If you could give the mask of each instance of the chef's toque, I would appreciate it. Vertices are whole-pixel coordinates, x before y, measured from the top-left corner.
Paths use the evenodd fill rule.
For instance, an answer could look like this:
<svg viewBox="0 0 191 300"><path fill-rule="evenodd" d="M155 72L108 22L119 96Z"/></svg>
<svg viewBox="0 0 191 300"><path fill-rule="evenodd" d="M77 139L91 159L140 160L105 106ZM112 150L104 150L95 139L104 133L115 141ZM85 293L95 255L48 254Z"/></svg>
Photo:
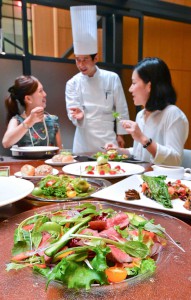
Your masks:
<svg viewBox="0 0 191 300"><path fill-rule="evenodd" d="M95 5L91 5L89 6L73 6L70 8L72 27L73 42L74 50L74 54L77 55L86 55L95 54L98 52L97 47L97 24L96 7Z"/></svg>

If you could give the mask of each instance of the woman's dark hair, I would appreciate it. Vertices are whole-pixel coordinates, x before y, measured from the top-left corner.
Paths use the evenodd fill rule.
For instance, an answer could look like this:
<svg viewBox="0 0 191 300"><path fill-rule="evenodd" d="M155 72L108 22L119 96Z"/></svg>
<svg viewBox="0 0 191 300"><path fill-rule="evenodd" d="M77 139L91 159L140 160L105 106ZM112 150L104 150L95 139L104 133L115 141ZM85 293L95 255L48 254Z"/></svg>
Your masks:
<svg viewBox="0 0 191 300"><path fill-rule="evenodd" d="M23 76L23 75L16 78L14 85L9 88L8 91L11 94L5 100L5 104L7 111L7 121L8 123L10 119L17 114L20 114L19 109L19 104L23 107L25 108L25 96L30 95L31 95L37 90L38 86L38 79L32 76Z"/></svg>
<svg viewBox="0 0 191 300"><path fill-rule="evenodd" d="M149 111L162 110L170 104L176 104L176 93L172 85L171 75L168 67L164 61L158 58L154 57L149 57L144 59L137 64L134 69L138 74L141 79L146 83L151 82L151 90L150 95L145 107Z"/></svg>

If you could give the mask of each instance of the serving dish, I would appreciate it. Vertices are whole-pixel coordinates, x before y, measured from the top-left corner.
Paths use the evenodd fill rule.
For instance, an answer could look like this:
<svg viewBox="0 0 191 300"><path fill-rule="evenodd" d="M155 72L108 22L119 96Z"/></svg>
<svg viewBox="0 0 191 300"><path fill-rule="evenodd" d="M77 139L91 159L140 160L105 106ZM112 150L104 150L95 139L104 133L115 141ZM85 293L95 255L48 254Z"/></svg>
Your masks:
<svg viewBox="0 0 191 300"><path fill-rule="evenodd" d="M185 252L181 251L178 247L169 241L157 261L157 268L154 274L144 277L138 276L120 283L107 286L93 286L90 291L80 290L76 291L67 289L59 283L55 282L51 282L47 290L45 290L46 280L42 277L31 272L31 270L26 268L18 271L13 271L7 272L5 269L6 262L9 262L11 255L11 249L13 245L13 233L18 224L24 219L38 213L52 211L77 205L73 202L62 204L56 204L35 209L16 216L0 224L0 236L1 234L0 249L1 253L0 260L0 279L1 299L22 300L26 299L33 300L45 300L52 299L57 300L76 299L80 300L84 299L93 300L101 299L106 300L112 299L133 300L137 299L146 300L150 299L154 300L165 299L189 299L190 295L190 258L191 236L190 227L183 222L171 216L161 213L148 211L144 209L129 209L127 204L116 204L106 201L90 201L95 205L105 208L111 208L118 211L130 211L137 214L141 214L150 219L154 219L156 223L164 227L169 235L181 245ZM91 202L86 200L84 202Z"/></svg>
<svg viewBox="0 0 191 300"><path fill-rule="evenodd" d="M30 176L22 175L22 173L20 171L13 174L15 175L13 176L26 179L31 179L35 180L40 179L46 176L42 175L44 176ZM52 175L56 175L60 172L58 170L53 168L51 176Z"/></svg>
<svg viewBox="0 0 191 300"><path fill-rule="evenodd" d="M79 176L93 177L102 178L114 178L127 176L144 172L145 168L139 165L136 165L128 163L118 162L109 162L110 166L111 164L111 169L113 169L117 166L121 166L119 167L124 170L124 172L113 175L109 174L109 173L102 175L95 171L94 174L87 174L87 171L86 173L85 169L87 166L91 166L95 167L97 166L97 162L92 162L80 162L75 164L69 165L63 167L62 170L66 173Z"/></svg>
<svg viewBox="0 0 191 300"><path fill-rule="evenodd" d="M121 162L134 163L141 163L145 162L145 161L134 158L134 156L132 155L127 158L114 159L116 158L112 159L108 159L110 158L107 159L111 162L112 161L120 162L121 160ZM94 161L97 160L96 155L97 154L92 154L94 155L88 156L89 159Z"/></svg>
<svg viewBox="0 0 191 300"><path fill-rule="evenodd" d="M98 191L98 192L92 194L92 196L98 198L102 199L106 199L120 203L126 203L135 206L140 206L146 208L150 208L156 210L168 212L176 214L191 216L191 211L190 211L183 207L184 202L180 199L176 199L172 200L173 208L166 208L157 202L147 197L141 193L141 185L143 181L140 175L133 175L109 187L102 191ZM138 200L125 200L125 191L130 190L128 189L133 189L137 190L140 194L140 199ZM191 190L191 182L189 181L181 180L181 182L188 186ZM175 181L175 179L173 179L167 178L167 181Z"/></svg>
<svg viewBox="0 0 191 300"><path fill-rule="evenodd" d="M13 176L9 176L11 177L0 177L0 207L17 201L23 198L32 192L34 185L33 183L24 179L16 178Z"/></svg>
<svg viewBox="0 0 191 300"><path fill-rule="evenodd" d="M159 176L159 174L155 171L147 171L149 172L145 172L144 174L150 176ZM184 175L182 179L180 180L191 180L191 174L189 173L184 173ZM167 178L169 178L168 175Z"/></svg>
<svg viewBox="0 0 191 300"><path fill-rule="evenodd" d="M45 163L53 166L62 166L70 164L75 163L78 161L74 159L76 156L73 156L73 161L67 162L55 162L51 160L53 159L49 159L45 160Z"/></svg>
<svg viewBox="0 0 191 300"><path fill-rule="evenodd" d="M53 146L34 146L19 147L16 145L15 145L10 149L12 152L12 156L21 157L28 157L33 158L40 157L49 157L51 154L51 156L58 151L59 147Z"/></svg>
<svg viewBox="0 0 191 300"><path fill-rule="evenodd" d="M95 189L87 196L80 197L66 198L61 198L41 196L35 196L30 193L26 198L30 200L39 202L45 204L46 202L49 203L62 203L72 201L77 201L90 198L92 193L93 193L100 190L105 188L111 185L112 184L108 181L103 179L104 180L97 179L83 178L88 181L87 182L91 184L91 186ZM38 182L37 181L33 184L36 186L38 186Z"/></svg>

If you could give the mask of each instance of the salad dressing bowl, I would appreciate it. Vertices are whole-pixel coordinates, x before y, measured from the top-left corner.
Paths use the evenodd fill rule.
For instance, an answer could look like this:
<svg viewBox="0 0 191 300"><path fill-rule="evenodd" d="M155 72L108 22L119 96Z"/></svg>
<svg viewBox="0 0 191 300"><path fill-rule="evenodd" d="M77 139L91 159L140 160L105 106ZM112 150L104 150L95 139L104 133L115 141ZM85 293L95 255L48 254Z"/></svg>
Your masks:
<svg viewBox="0 0 191 300"><path fill-rule="evenodd" d="M160 165L153 165L152 167L156 175L164 175L170 178L177 179L182 179L189 173L191 179L191 169L189 168L185 168L180 166L176 166Z"/></svg>

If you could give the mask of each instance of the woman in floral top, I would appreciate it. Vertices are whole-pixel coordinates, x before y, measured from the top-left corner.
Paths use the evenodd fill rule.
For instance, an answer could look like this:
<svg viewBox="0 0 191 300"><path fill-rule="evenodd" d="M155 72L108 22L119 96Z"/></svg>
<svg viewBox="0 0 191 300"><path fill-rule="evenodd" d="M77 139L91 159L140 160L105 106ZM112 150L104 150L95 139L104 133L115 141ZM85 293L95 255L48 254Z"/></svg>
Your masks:
<svg viewBox="0 0 191 300"><path fill-rule="evenodd" d="M60 148L62 147L61 136L59 126L59 121L57 116L48 114L44 110L46 106L46 94L41 83L38 80L38 79L32 76L20 76L15 80L15 84L8 90L10 94L8 98L5 101L6 106L7 110L7 116L8 126L2 141L3 147L8 148L16 144L20 147L21 146L57 146ZM19 106L23 107L24 111L20 114L19 110Z"/></svg>

